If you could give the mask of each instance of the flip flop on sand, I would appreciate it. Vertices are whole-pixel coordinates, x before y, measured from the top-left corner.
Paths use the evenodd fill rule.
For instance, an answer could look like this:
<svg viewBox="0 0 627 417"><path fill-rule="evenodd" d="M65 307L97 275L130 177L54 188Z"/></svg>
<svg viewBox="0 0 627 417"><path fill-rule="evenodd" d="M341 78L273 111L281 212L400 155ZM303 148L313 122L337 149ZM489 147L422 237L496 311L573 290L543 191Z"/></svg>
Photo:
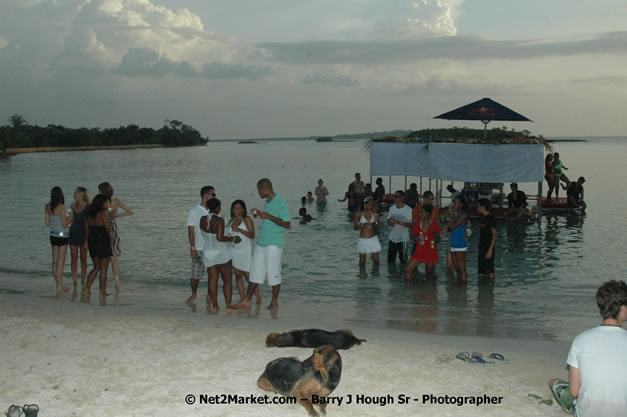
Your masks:
<svg viewBox="0 0 627 417"><path fill-rule="evenodd" d="M37 417L39 409L39 407L35 404L25 404L22 408L24 413L24 417Z"/></svg>
<svg viewBox="0 0 627 417"><path fill-rule="evenodd" d="M538 401L537 403L538 405L543 404L548 406L552 406L553 402L554 401L550 399L546 399L546 400L540 396L533 394L529 393L531 394L528 394L527 399L529 399L535 401L533 402Z"/></svg>
<svg viewBox="0 0 627 417"><path fill-rule="evenodd" d="M442 354L438 356L434 362L434 363L439 364L447 364L454 360L455 358L452 356L448 354Z"/></svg>
<svg viewBox="0 0 627 417"><path fill-rule="evenodd" d="M471 358L469 353L467 352L461 352L456 355L456 358L461 360L465 362L468 361L470 361Z"/></svg>
<svg viewBox="0 0 627 417"><path fill-rule="evenodd" d="M489 356L490 359L493 359L500 363L507 363L510 361L506 359L505 359L503 355L499 353L491 353Z"/></svg>
<svg viewBox="0 0 627 417"><path fill-rule="evenodd" d="M22 414L22 408L16 405L11 405L8 409L6 413L5 413L7 417L20 417Z"/></svg>
<svg viewBox="0 0 627 417"><path fill-rule="evenodd" d="M489 361L485 361L487 360L483 359L482 354L477 352L473 352L471 356L470 363L480 364L485 365L491 365L495 364L495 362Z"/></svg>

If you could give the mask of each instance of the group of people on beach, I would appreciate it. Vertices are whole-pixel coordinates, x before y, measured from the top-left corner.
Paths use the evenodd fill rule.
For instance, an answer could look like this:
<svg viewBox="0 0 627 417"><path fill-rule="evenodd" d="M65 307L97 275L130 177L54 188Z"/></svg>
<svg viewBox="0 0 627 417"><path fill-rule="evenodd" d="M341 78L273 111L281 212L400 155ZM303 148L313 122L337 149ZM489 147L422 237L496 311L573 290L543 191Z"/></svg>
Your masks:
<svg viewBox="0 0 627 417"><path fill-rule="evenodd" d="M186 301L189 305L195 301L200 280L206 269L209 280L207 302L212 312L218 312L218 277L223 280L223 292L227 311L250 307L254 295L258 305L263 301L258 286L266 281L272 286L272 299L267 309L276 309L282 280L281 271L281 259L285 243L284 230L291 228L291 219L287 203L273 188L272 182L265 177L257 182L257 194L266 201L263 211L254 207L250 212L254 218L262 219L261 229L253 252L252 241L256 236L254 223L248 214L247 206L243 200L235 200L230 207L230 217L228 221L221 215L222 209L221 202L217 197L215 187L208 185L201 188L200 192L201 202L188 211L187 224L191 263L191 276L190 283L192 294ZM240 300L239 304L232 304L232 277L234 273ZM248 283L248 289L244 290L244 278Z"/></svg>
<svg viewBox="0 0 627 417"><path fill-rule="evenodd" d="M113 196L114 190L110 183L104 182L98 185L98 193L92 201L86 188L80 186L75 189L71 205L66 208L64 194L60 187L56 186L51 189L50 201L45 205L45 224L50 230L50 241L52 249L52 272L56 285L57 294L69 291L69 287L63 285L63 274L68 245L70 249L73 286L78 287L78 262L80 257L81 281L84 295L89 295L93 282L99 277L101 296L108 296L106 290L108 266L111 262L116 291L120 290L120 267L118 258L121 254L120 241L117 218L132 215L134 211L118 198ZM87 256L88 252L92 260L93 268L88 275ZM120 208L124 212L119 214Z"/></svg>

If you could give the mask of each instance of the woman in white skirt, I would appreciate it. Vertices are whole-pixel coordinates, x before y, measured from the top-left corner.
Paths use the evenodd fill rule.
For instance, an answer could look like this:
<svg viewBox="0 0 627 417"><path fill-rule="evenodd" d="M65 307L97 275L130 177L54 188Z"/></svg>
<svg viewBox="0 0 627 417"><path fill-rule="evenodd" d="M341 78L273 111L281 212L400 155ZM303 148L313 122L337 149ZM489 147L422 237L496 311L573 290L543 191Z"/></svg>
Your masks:
<svg viewBox="0 0 627 417"><path fill-rule="evenodd" d="M379 253L382 249L376 232L379 222L379 215L373 211L374 202L373 197L369 196L363 200L363 205L361 210L356 212L354 219L354 226L355 230L360 230L360 235L358 241L357 250L359 254L359 265L365 265L367 254L371 254L374 265L379 265Z"/></svg>
<svg viewBox="0 0 627 417"><path fill-rule="evenodd" d="M217 287L218 275L221 275L223 282L223 292L226 304L226 311L236 311L231 302L232 296L232 267L230 245L231 241L237 243L241 240L238 236L232 237L225 235L225 224L224 219L219 216L221 208L221 204L218 199L214 198L207 202L208 211L208 215L201 218L200 225L204 241L203 250L203 262L207 270L209 278L209 289L208 302L212 303L211 311L215 313L219 310L217 296Z"/></svg>
<svg viewBox="0 0 627 417"><path fill-rule="evenodd" d="M245 202L241 200L235 200L231 206L231 220L227 228L226 234L233 237L237 236L242 240L238 243L233 245L231 249L232 261L233 269L235 274L236 284L241 300L243 300L245 296L243 276L248 283L252 257L252 241L255 237L254 221L248 216ZM262 302L259 288L256 288L255 293L257 305Z"/></svg>

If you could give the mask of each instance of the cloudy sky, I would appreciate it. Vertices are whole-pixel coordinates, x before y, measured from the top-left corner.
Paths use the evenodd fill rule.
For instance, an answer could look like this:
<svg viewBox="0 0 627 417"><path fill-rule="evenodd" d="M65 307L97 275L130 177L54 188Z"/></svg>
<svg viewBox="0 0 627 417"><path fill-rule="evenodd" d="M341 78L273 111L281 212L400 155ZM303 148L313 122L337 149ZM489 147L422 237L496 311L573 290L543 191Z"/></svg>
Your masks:
<svg viewBox="0 0 627 417"><path fill-rule="evenodd" d="M627 135L627 2L621 0L219 0L1 0L0 9L0 124L14 113L23 114L30 123L42 125L53 123L69 126L112 127L131 123L159 128L165 119L179 119L199 129L203 135L218 138L326 135L395 129L450 127L464 123L433 120L433 116L487 96L533 119L534 123L510 123L506 125L546 136Z"/></svg>

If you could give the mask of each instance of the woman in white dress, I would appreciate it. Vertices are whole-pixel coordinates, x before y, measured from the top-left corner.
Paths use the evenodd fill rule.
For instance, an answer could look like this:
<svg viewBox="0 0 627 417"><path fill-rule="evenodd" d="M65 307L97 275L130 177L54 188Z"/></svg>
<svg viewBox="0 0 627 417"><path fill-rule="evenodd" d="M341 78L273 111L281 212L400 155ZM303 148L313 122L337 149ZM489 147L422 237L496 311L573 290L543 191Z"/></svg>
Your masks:
<svg viewBox="0 0 627 417"><path fill-rule="evenodd" d="M208 300L212 305L211 309L215 314L219 309L217 295L217 287L218 275L221 275L223 282L223 292L226 304L226 311L237 311L231 304L232 294L232 267L230 246L230 242L238 243L241 239L237 236L233 237L225 235L225 223L223 218L219 216L221 209L221 201L215 198L208 201L207 205L209 214L201 218L200 225L204 241L203 252L203 260L204 264L207 268L209 279L209 289Z"/></svg>
<svg viewBox="0 0 627 417"><path fill-rule="evenodd" d="M371 254L374 265L379 265L379 253L382 249L376 232L376 228L379 222L379 215L373 211L374 202L373 197L369 196L364 199L362 210L356 212L354 219L354 230L360 230L360 235L358 241L359 265L365 265L367 254Z"/></svg>
<svg viewBox="0 0 627 417"><path fill-rule="evenodd" d="M253 220L248 216L245 202L241 200L237 200L232 203L231 210L231 220L227 228L227 236L238 236L242 240L231 247L232 263L235 276L237 289L240 296L240 300L244 300L245 294L243 279L244 277L248 283L252 257L252 241L255 237L255 229ZM256 304L260 304L262 300L260 293L259 288L255 288Z"/></svg>

